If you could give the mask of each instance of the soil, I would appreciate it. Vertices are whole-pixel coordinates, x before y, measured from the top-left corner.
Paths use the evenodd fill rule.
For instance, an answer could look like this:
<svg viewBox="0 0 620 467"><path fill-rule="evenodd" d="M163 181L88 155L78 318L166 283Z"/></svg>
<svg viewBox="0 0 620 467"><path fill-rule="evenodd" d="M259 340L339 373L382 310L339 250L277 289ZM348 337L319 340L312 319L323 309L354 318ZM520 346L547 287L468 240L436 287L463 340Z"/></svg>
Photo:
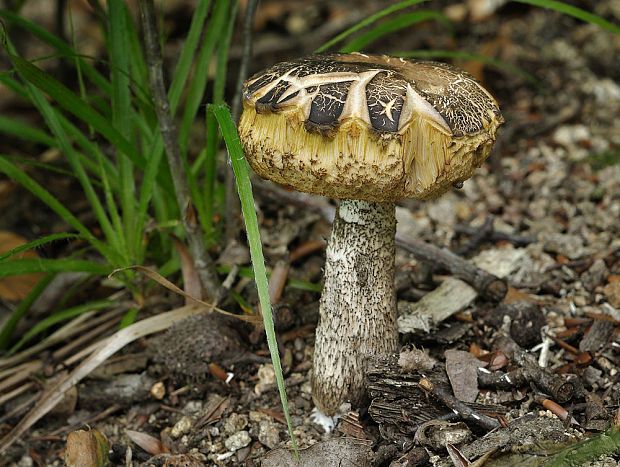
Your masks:
<svg viewBox="0 0 620 467"><path fill-rule="evenodd" d="M493 451L489 465L536 464L559 447L615 426L619 397L617 340L620 304L620 36L565 15L524 4L480 0L461 3L438 1L417 7L442 11L455 25L452 36L440 22L429 21L374 42L365 49L373 54L414 50L459 50L491 57L516 67L517 71L467 59L453 61L477 77L498 100L506 121L491 157L462 188L430 202L406 201L399 204L399 229L407 235L450 250L503 278L510 288L502 303L494 303L476 292L423 332L416 329L401 333L402 354L369 362L369 403L346 414L330 434L312 420L311 377L314 331L318 315L319 292L286 286L274 310L293 428L299 449L318 445L302 457L306 465L374 465L450 465L450 445L471 462ZM290 455L277 450L291 446L262 329L234 320L199 314L180 322L163 333L147 336L123 348L69 392L69 396L10 447L0 465L60 465L68 449L67 434L80 428L97 430L108 439L112 465L290 465ZM273 268L290 252L298 252L287 277L320 284L325 252L319 246L330 233L328 214L335 201L294 194L257 180L255 190L267 267ZM301 56L388 2L264 1L259 4L250 74L280 60ZM0 229L31 239L68 228L28 193L0 177ZM397 248L398 307L402 314L431 301L440 284L466 290L449 273L417 260L408 250ZM2 405L0 436L14 427L43 388L40 382L70 369L53 358L55 347L31 356L45 363L30 389ZM32 176L43 182L86 223L94 221L78 185L64 174L33 170ZM176 1L167 6L168 58L172 67L193 2ZM25 156L65 167L63 159L8 140L0 143L0 153ZM42 124L34 111L2 89L0 102L4 114ZM156 286L144 316L182 307L182 299ZM570 2L620 25L620 7L615 0ZM476 367L497 373L520 372L521 381L507 385L481 384ZM79 282L83 301L118 293L107 283L92 280ZM225 242L212 252L221 265L246 260L247 251L227 248ZM232 98L242 39L238 31L233 39L228 97ZM258 299L251 281L241 278L232 287L255 310ZM26 14L52 29L51 16L26 3ZM466 404L455 418L441 391ZM490 417L500 428L474 422L465 410ZM600 458L597 465L617 465L620 452ZM63 254L63 245L54 245L39 253L51 257ZM7 315L18 303L2 298L0 316ZM45 54L35 42L23 47L29 56ZM92 38L88 54L101 54L101 43ZM434 384L434 391L420 389L425 378ZM95 20L84 13L83 32ZM226 301L222 307L237 312L234 302ZM103 330L98 339L118 328Z"/></svg>

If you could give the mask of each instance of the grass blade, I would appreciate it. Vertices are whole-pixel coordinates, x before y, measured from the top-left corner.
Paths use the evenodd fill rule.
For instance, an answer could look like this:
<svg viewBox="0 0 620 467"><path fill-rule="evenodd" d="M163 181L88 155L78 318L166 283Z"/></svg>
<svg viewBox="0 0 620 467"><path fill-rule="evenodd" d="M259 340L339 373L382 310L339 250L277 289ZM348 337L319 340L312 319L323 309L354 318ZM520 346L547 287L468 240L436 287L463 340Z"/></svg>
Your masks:
<svg viewBox="0 0 620 467"><path fill-rule="evenodd" d="M75 174L82 186L85 195L89 202L106 237L112 247L116 252L116 257L121 259L123 250L122 245L122 236L115 232L105 211L84 168L81 163L61 124L56 112L38 89L33 85L29 84L28 86L33 104L37 107L56 139L61 150L70 163ZM16 63L21 61L27 63L15 55L11 55L12 60ZM127 259L123 258L122 264L124 265Z"/></svg>
<svg viewBox="0 0 620 467"><path fill-rule="evenodd" d="M7 10L0 9L0 17L17 25L27 30L55 49L62 55L68 58L72 58L79 59L81 63L81 70L95 85L101 91L109 95L111 90L110 83L92 66L81 58L81 56L76 56L73 49L67 43L44 28L27 20L20 16Z"/></svg>
<svg viewBox="0 0 620 467"><path fill-rule="evenodd" d="M209 72L209 67L212 60L216 44L221 37L228 22L229 6L229 0L216 0L212 11L211 16L194 68L195 72L189 87L182 121L179 132L179 142L189 188L194 203L199 215L199 220L204 231L210 231L211 216L205 208L206 204L204 197L198 188L196 180L192 175L187 156L187 143L189 139L189 134L204 95Z"/></svg>
<svg viewBox="0 0 620 467"><path fill-rule="evenodd" d="M210 110L214 113L223 135L230 157L235 175L245 223L247 235L259 298L263 315L263 320L272 361L274 368L282 405L293 447L298 457L298 451L290 417L275 332L268 290L268 286L257 218L254 206L254 201L250 182L247 162L231 115L225 103L208 106Z"/></svg>
<svg viewBox="0 0 620 467"><path fill-rule="evenodd" d="M112 84L112 122L115 129L125 138L129 141L132 133L131 108L131 98L129 90L129 59L127 51L129 40L127 32L128 25L124 2L120 0L112 0L108 1L109 19L108 47L111 65L110 70L110 80ZM117 156L120 178L120 196L122 211L122 223L116 215L116 209L114 205L114 197L109 192L105 194L110 203L109 210L113 217L120 244L129 260L135 259L127 247L133 248L133 238L136 234L134 226L135 220L135 190L133 168L131 162L125 154L117 150Z"/></svg>
<svg viewBox="0 0 620 467"><path fill-rule="evenodd" d="M9 177L20 184L47 205L85 238L105 257L112 262L120 259L114 250L107 245L96 238L70 211L43 187L23 171L11 163L4 157L0 155L0 172L4 172Z"/></svg>
<svg viewBox="0 0 620 467"><path fill-rule="evenodd" d="M453 26L449 19L442 13L430 10L423 10L401 15L390 19L376 26L376 27L354 39L338 50L343 53L349 53L361 50L370 43L386 35L424 21L431 20L438 20L453 34Z"/></svg>
<svg viewBox="0 0 620 467"><path fill-rule="evenodd" d="M204 160L204 181L202 187L202 191L204 199L204 215L207 220L213 219L216 209L216 198L215 200L217 164L216 154L221 142L217 121L212 113L208 112L206 116L206 145L192 168L191 175L196 173ZM224 35L218 46L216 57L216 67L213 88L213 104L223 103L227 71L229 50L237 12L238 1L236 0L231 3L228 21ZM215 231L210 220L205 227L205 238L207 242L213 240ZM231 179L230 167L226 166L226 178ZM226 215L232 216L233 212ZM225 209L218 212L226 212Z"/></svg>
<svg viewBox="0 0 620 467"><path fill-rule="evenodd" d="M162 158L164 153L161 133L156 134L156 140L150 155L147 160L147 164L143 174L137 210L136 211L136 217L135 230L141 234L135 237L134 242L135 260L137 264L141 264L146 246L146 242L143 242L142 235L146 221L151 199L153 199L154 190L156 186L156 179Z"/></svg>
<svg viewBox="0 0 620 467"><path fill-rule="evenodd" d="M556 11L566 15L572 16L583 21L595 24L615 34L620 35L620 28L597 15L560 1L552 0L513 0L513 1L541 7Z"/></svg>
<svg viewBox="0 0 620 467"><path fill-rule="evenodd" d="M13 259L0 262L0 278L23 274L38 273L53 273L67 271L87 272L94 274L109 274L112 268L108 265L86 260L64 258L60 259L28 258L21 258L19 259Z"/></svg>
<svg viewBox="0 0 620 467"><path fill-rule="evenodd" d="M51 147L56 147L57 145L53 137L43 131L34 128L28 125L21 123L14 119L8 118L0 115L0 132L15 137L25 140Z"/></svg>
<svg viewBox="0 0 620 467"><path fill-rule="evenodd" d="M84 153L81 158L83 165L95 176L102 182L106 175L114 192L118 188L118 172L116 168L109 158L105 157L101 151L100 147L72 123L60 113L57 113L57 116L62 125L63 130L68 134L72 141L84 151ZM102 165L104 171L101 170Z"/></svg>
<svg viewBox="0 0 620 467"><path fill-rule="evenodd" d="M137 167L145 168L146 161L136 148L111 125L108 119L93 109L91 105L80 98L62 84L40 69L29 62L15 55L11 55L14 66L26 80L51 97L62 107L80 119L92 126L118 149L124 152L133 162Z"/></svg>
<svg viewBox="0 0 620 467"><path fill-rule="evenodd" d="M330 40L314 51L314 53L318 53L323 52L338 43L355 32L371 24L384 17L407 7L421 3L428 0L405 0L382 10L375 14L363 20Z"/></svg>
<svg viewBox="0 0 620 467"><path fill-rule="evenodd" d="M36 160L25 157L12 155L14 156L0 156L1 157L6 157L6 159L14 163L38 168L58 174L59 174L65 177L74 177L73 171L57 167L51 164L39 162ZM93 182L96 184L99 182Z"/></svg>
<svg viewBox="0 0 620 467"><path fill-rule="evenodd" d="M175 70L173 79L169 89L168 96L170 104L171 114L174 117L180 99L187 80L188 75L192 65L193 59L202 31L203 26L212 0L199 0L195 10L192 16L192 21L177 66Z"/></svg>
<svg viewBox="0 0 620 467"><path fill-rule="evenodd" d="M11 314L0 332L0 349L5 349L8 345L15 328L19 322L27 312L30 307L52 280L55 276L55 274L49 274L37 282L37 283L23 300L19 304L15 310Z"/></svg>
<svg viewBox="0 0 620 467"><path fill-rule="evenodd" d="M202 101L209 73L209 67L217 41L222 35L224 28L227 23L227 17L229 10L229 0L216 0L206 32L196 61L194 65L195 72L188 91L184 113L179 133L179 140L181 145L182 153L186 153L189 132Z"/></svg>
<svg viewBox="0 0 620 467"><path fill-rule="evenodd" d="M8 258L24 251L32 249L44 244L54 242L62 239L73 238L81 238L81 236L77 234L65 233L58 234L49 235L31 242L25 244L15 248L1 255L0 256L0 262Z"/></svg>
<svg viewBox="0 0 620 467"><path fill-rule="evenodd" d="M105 309L117 304L117 300L99 300L76 306L56 313L38 322L26 332L22 338L9 350L8 355L13 354L23 346L27 342L35 336L56 324L90 311Z"/></svg>

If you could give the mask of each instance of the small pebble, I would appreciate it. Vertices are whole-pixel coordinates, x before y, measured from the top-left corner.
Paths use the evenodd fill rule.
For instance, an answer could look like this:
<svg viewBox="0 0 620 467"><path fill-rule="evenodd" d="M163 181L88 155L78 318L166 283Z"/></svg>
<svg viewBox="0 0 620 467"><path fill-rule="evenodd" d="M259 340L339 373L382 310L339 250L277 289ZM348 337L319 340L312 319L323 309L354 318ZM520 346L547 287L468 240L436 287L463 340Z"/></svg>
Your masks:
<svg viewBox="0 0 620 467"><path fill-rule="evenodd" d="M257 374L259 379L261 383L266 384L272 384L276 382L275 373L274 369L272 364L264 364L259 367Z"/></svg>
<svg viewBox="0 0 620 467"><path fill-rule="evenodd" d="M607 300L612 306L616 308L620 308L620 282L611 282L604 287L603 292Z"/></svg>
<svg viewBox="0 0 620 467"><path fill-rule="evenodd" d="M192 424L192 419L188 416L183 416L173 427L170 433L171 437L176 439L182 435L187 433L191 430Z"/></svg>
<svg viewBox="0 0 620 467"><path fill-rule="evenodd" d="M251 438L247 430L242 430L230 436L224 443L227 449L231 451L236 451L246 446L251 442Z"/></svg>
<svg viewBox="0 0 620 467"><path fill-rule="evenodd" d="M266 390L274 385L276 382L275 372L272 364L264 364L259 367L257 374L259 381L255 386L254 390L257 395L261 394Z"/></svg>
<svg viewBox="0 0 620 467"><path fill-rule="evenodd" d="M259 433L258 438L261 443L266 446L270 449L273 449L280 441L280 433L279 426L270 420L266 419L260 422L259 427Z"/></svg>
<svg viewBox="0 0 620 467"><path fill-rule="evenodd" d="M238 432L246 428L248 424L248 419L246 415L236 413L232 413L226 420L224 424L223 429L225 433L230 434Z"/></svg>

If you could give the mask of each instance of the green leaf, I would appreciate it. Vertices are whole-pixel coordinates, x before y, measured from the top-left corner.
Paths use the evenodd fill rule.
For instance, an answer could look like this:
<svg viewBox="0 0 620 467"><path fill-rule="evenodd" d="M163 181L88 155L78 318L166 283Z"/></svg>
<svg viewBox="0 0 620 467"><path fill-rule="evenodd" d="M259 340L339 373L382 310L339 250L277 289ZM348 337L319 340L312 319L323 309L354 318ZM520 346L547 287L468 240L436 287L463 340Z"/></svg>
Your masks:
<svg viewBox="0 0 620 467"><path fill-rule="evenodd" d="M225 27L228 23L229 7L230 2L226 0L216 0L212 11L210 20L203 39L196 62L194 66L195 71L188 90L183 117L179 133L179 141L189 188L193 202L199 214L199 220L204 231L209 231L212 215L206 208L207 201L212 203L212 199L205 200L198 186L197 180L192 174L187 155L187 144L189 140L190 130L193 124L205 93L209 70L216 44L222 37L225 31Z"/></svg>
<svg viewBox="0 0 620 467"><path fill-rule="evenodd" d="M55 140L47 133L25 124L21 123L14 119L8 118L0 115L0 132L25 140L55 148L57 145Z"/></svg>
<svg viewBox="0 0 620 467"><path fill-rule="evenodd" d="M69 170L61 168L51 164L39 162L35 160L20 156L0 156L0 157L4 157L8 160L14 163L25 165L38 168L55 173L68 177L74 177L74 173Z"/></svg>
<svg viewBox="0 0 620 467"><path fill-rule="evenodd" d="M51 33L47 29L32 22L18 15L7 10L0 9L0 18L3 18L29 31L51 47L59 51L64 56L70 58L76 58L80 60L80 67L84 74L90 78L97 88L106 94L110 94L110 83L92 66L80 56L76 56L74 50L63 40Z"/></svg>
<svg viewBox="0 0 620 467"><path fill-rule="evenodd" d="M113 127L106 118L93 109L91 105L80 98L58 81L40 69L18 56L11 54L11 60L18 71L26 80L51 97L62 107L85 122L91 125L117 148L125 153L137 167L144 168L146 162L137 149Z"/></svg>
<svg viewBox="0 0 620 467"><path fill-rule="evenodd" d="M293 447L298 457L298 451L290 417L275 332L270 301L268 291L268 285L257 218L254 203L247 162L245 158L240 140L228 108L225 104L209 105L209 110L213 112L218 122L228 150L236 179L239 196L241 204L255 277L268 345L275 372L282 405Z"/></svg>
<svg viewBox="0 0 620 467"><path fill-rule="evenodd" d="M224 102L224 94L226 82L228 59L229 52L236 16L238 4L238 0L232 0L230 7L230 11L228 21L224 33L219 42L216 58L216 66L213 90L213 103L218 104Z"/></svg>
<svg viewBox="0 0 620 467"><path fill-rule="evenodd" d="M211 0L199 0L193 15L189 30L178 62L168 94L170 103L171 115L174 117L184 87L193 62L193 58L198 44L211 2Z"/></svg>
<svg viewBox="0 0 620 467"><path fill-rule="evenodd" d="M112 267L108 265L86 260L64 258L60 259L26 258L11 259L0 262L0 278L24 274L39 273L53 273L65 271L73 271L86 272L94 274L107 275L112 271Z"/></svg>
<svg viewBox="0 0 620 467"><path fill-rule="evenodd" d="M129 58L127 48L129 43L127 17L124 1L120 0L108 0L109 23L108 46L111 64L110 68L112 88L112 122L115 129L125 138L129 140L132 133L132 116L131 99L129 87ZM117 151L117 156L120 178L120 197L122 209L122 223L116 215L116 209L111 192L107 194L109 210L112 215L122 248L126 251L126 256L134 260L134 256L128 248L132 249L135 244L134 238L138 233L135 228L135 191L133 167L130 159L124 153Z"/></svg>
<svg viewBox="0 0 620 467"><path fill-rule="evenodd" d="M204 94L209 73L209 69L216 43L221 37L227 22L229 0L216 0L215 4L211 13L211 17L202 42L198 56L194 65L195 72L189 87L186 100L185 108L179 133L179 139L183 153L186 153L187 145L190 130L202 101Z"/></svg>
<svg viewBox="0 0 620 467"><path fill-rule="evenodd" d="M620 426L613 426L603 432L582 440L576 443L569 443L562 451L555 455L549 457L541 464L545 467L559 467L585 465L596 465L595 461L605 455L610 456L617 456L620 451Z"/></svg>
<svg viewBox="0 0 620 467"><path fill-rule="evenodd" d="M122 329L133 324L134 323L138 313L139 309L137 308L131 308L124 314L121 320L121 322L118 329Z"/></svg>
<svg viewBox="0 0 620 467"><path fill-rule="evenodd" d="M115 232L87 174L75 150L69 140L58 117L58 113L44 97L40 91L32 84L28 83L28 87L31 100L38 109L55 137L60 149L68 160L76 176L82 185L83 191L91 206L107 239L113 248L115 258L120 261L120 265L126 265L127 261L123 256L124 251L122 247L122 237ZM42 73L42 76L50 77L16 55L9 54L21 75L24 68L20 65L26 64L30 67L35 69ZM83 102L77 96L76 100Z"/></svg>
<svg viewBox="0 0 620 467"><path fill-rule="evenodd" d="M382 18L407 7L421 3L428 0L407 0L386 8L371 16L363 20L330 40L314 51L314 53L318 53L323 52L352 34L357 31L373 23Z"/></svg>

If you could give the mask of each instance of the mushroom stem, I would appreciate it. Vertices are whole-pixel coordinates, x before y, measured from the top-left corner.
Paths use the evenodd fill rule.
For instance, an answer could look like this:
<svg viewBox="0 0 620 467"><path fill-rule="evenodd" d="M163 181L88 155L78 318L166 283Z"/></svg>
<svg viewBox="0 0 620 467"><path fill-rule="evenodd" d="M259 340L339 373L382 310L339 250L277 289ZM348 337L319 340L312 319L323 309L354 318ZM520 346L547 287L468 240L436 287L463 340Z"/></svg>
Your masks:
<svg viewBox="0 0 620 467"><path fill-rule="evenodd" d="M396 226L394 203L383 203L354 200L342 200L336 215L326 252L325 283L320 303L320 318L316 333L312 386L313 400L318 409L325 415L332 416L338 412L343 403L350 402L353 407L359 407L364 401L366 396L364 388L364 365L367 358L377 354L395 352L398 346L398 333L396 323L396 299L394 287L394 266L395 246L394 242Z"/></svg>

